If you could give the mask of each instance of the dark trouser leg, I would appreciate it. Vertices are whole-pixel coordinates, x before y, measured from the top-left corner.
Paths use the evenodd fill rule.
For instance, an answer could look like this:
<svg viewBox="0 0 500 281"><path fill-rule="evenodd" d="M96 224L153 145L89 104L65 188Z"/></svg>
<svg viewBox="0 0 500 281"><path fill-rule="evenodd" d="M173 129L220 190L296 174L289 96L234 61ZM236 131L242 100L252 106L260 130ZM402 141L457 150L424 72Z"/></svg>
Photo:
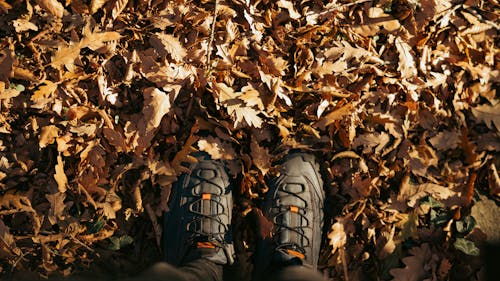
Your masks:
<svg viewBox="0 0 500 281"><path fill-rule="evenodd" d="M132 281L184 281L223 281L223 266L212 262L208 260L201 258L188 263L178 268L164 262L157 263L136 277L123 280Z"/></svg>
<svg viewBox="0 0 500 281"><path fill-rule="evenodd" d="M187 278L186 280L193 281L223 281L223 265L217 264L209 260L201 258L191 261L179 268L180 271L184 273Z"/></svg>
<svg viewBox="0 0 500 281"><path fill-rule="evenodd" d="M308 267L301 265L290 265L277 270L271 274L267 280L269 281L273 280L274 281L323 281L327 279L318 272Z"/></svg>

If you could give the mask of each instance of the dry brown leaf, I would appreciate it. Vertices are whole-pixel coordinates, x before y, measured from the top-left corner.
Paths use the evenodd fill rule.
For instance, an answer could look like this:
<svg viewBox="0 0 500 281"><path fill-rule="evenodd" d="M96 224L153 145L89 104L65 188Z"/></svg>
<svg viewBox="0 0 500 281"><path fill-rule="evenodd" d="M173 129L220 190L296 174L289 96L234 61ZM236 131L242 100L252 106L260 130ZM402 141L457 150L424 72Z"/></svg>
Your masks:
<svg viewBox="0 0 500 281"><path fill-rule="evenodd" d="M64 203L65 197L66 199L66 194L61 192L56 192L58 193L50 194L46 194L45 196L48 201L49 201L50 205L50 209L48 215L49 222L53 225L58 223L60 219L63 219L63 213L66 207Z"/></svg>
<svg viewBox="0 0 500 281"><path fill-rule="evenodd" d="M116 148L117 152L121 152L128 151L127 146L125 140L125 138L118 131L105 127L107 128L103 128L103 133L105 137L110 144Z"/></svg>
<svg viewBox="0 0 500 281"><path fill-rule="evenodd" d="M500 101L498 101L494 106L486 104L477 106L472 108L472 112L476 118L480 121L484 122L488 127L488 128L492 129L492 123L496 128L497 132L500 132Z"/></svg>
<svg viewBox="0 0 500 281"><path fill-rule="evenodd" d="M254 164L264 176L265 176L271 167L271 156L269 153L267 148L261 147L254 136L252 136L252 140L250 144L251 153L253 165Z"/></svg>
<svg viewBox="0 0 500 281"><path fill-rule="evenodd" d="M390 137L387 133L383 132L375 132L373 133L369 133L360 135L356 137L352 143L353 147L364 146L363 153L371 153L375 147L374 153L377 154L390 142Z"/></svg>
<svg viewBox="0 0 500 281"><path fill-rule="evenodd" d="M128 0L116 0L114 3L111 14L113 20L117 18L122 12L124 10L128 3Z"/></svg>
<svg viewBox="0 0 500 281"><path fill-rule="evenodd" d="M140 121L141 123L146 125L146 133L159 127L162 119L171 109L171 105L170 98L168 94L156 88L149 87L151 88L147 88L143 91L144 101L145 105L142 112L144 117Z"/></svg>
<svg viewBox="0 0 500 281"><path fill-rule="evenodd" d="M190 172L188 168L181 164L185 162L192 163L196 163L197 159L191 155L193 152L198 151L192 146L197 142L199 138L195 133L199 130L199 126L197 122L191 129L191 132L182 149L176 154L171 162L172 168L179 174L183 172L188 173Z"/></svg>
<svg viewBox="0 0 500 281"><path fill-rule="evenodd" d="M435 148L440 151L448 150L450 149L454 149L459 146L460 140L461 132L453 131L443 131L441 132L440 132L435 136L429 139L429 141L432 145Z"/></svg>
<svg viewBox="0 0 500 281"><path fill-rule="evenodd" d="M301 17L301 16L295 9L293 2L286 0L279 0L277 3L278 7L286 9L288 11L290 18L295 19L300 19Z"/></svg>
<svg viewBox="0 0 500 281"><path fill-rule="evenodd" d="M166 56L164 55L169 54L172 59L177 62L182 62L187 54L186 50L180 42L179 39L169 34L157 33L150 37L150 43L161 56Z"/></svg>
<svg viewBox="0 0 500 281"><path fill-rule="evenodd" d="M246 124L253 127L258 128L262 127L263 120L258 116L259 112L251 107L247 107L240 105L235 105L233 106L227 106L228 112L233 117L235 124L234 122L234 127L239 128Z"/></svg>
<svg viewBox="0 0 500 281"><path fill-rule="evenodd" d="M458 199L449 203L452 205L459 203L460 193L455 191L450 188L431 183L425 183L417 185L407 184L405 189L400 190L398 197L401 200L407 201L407 205L410 207L415 207L418 200L424 197L429 195L438 200L443 202L454 197Z"/></svg>
<svg viewBox="0 0 500 281"><path fill-rule="evenodd" d="M138 145L136 148L136 153L139 153L151 145L151 142L163 118L171 109L170 96L157 88L150 87L143 90L144 101L144 105L140 119L136 122L138 133L138 140L137 138Z"/></svg>
<svg viewBox="0 0 500 281"><path fill-rule="evenodd" d="M17 33L20 33L31 30L36 31L38 31L38 27L27 19L20 19L13 21L13 25Z"/></svg>
<svg viewBox="0 0 500 281"><path fill-rule="evenodd" d="M106 4L108 0L92 0L90 6L91 15L95 13Z"/></svg>
<svg viewBox="0 0 500 281"><path fill-rule="evenodd" d="M64 13L64 7L61 3L56 0L35 0L36 3L40 5L41 8L45 10L49 13L58 18L62 18Z"/></svg>
<svg viewBox="0 0 500 281"><path fill-rule="evenodd" d="M12 6L8 3L3 0L0 0L0 10L4 13L8 13L9 10L12 9Z"/></svg>
<svg viewBox="0 0 500 281"><path fill-rule="evenodd" d="M330 240L330 245L332 245L332 254L336 252L339 248L341 248L345 246L347 240L347 236L346 234L342 223L336 222L336 223L332 225L332 229L330 233L329 232L328 237Z"/></svg>
<svg viewBox="0 0 500 281"><path fill-rule="evenodd" d="M214 83L213 86L214 91L217 95L217 97L220 103L225 103L239 98L240 94L235 92L232 88L228 86L224 83Z"/></svg>
<svg viewBox="0 0 500 281"><path fill-rule="evenodd" d="M57 163L55 166L55 171L54 178L56 181L58 185L58 189L60 193L62 193L66 192L66 187L68 183L68 180L64 171L64 163L60 154L57 158Z"/></svg>
<svg viewBox="0 0 500 281"><path fill-rule="evenodd" d="M399 36L395 38L394 43L399 54L399 62L398 69L400 72L402 77L406 79L410 79L416 76L418 72L416 66L415 60L412 54L410 45L404 41Z"/></svg>
<svg viewBox="0 0 500 281"><path fill-rule="evenodd" d="M31 101L33 101L33 103L32 107L40 109L44 108L47 104L53 100L54 95L59 85L48 80L45 80L44 83L45 85L40 86L33 94L31 97Z"/></svg>
<svg viewBox="0 0 500 281"><path fill-rule="evenodd" d="M315 126L321 129L321 130L325 130L326 127L336 121L341 120L347 115L351 114L354 108L353 107L352 103L348 103L348 104L336 109L324 116L317 122L316 122Z"/></svg>
<svg viewBox="0 0 500 281"><path fill-rule="evenodd" d="M104 46L106 42L113 41L120 39L121 35L117 32L91 32L88 26L84 30L84 35L83 39L79 42L72 42L66 46L60 46L52 58L51 63L52 66L59 69L64 66L73 73L74 63L80 54L80 50L87 47L93 50L99 49Z"/></svg>
<svg viewBox="0 0 500 281"><path fill-rule="evenodd" d="M60 129L54 125L49 125L42 128L39 138L39 144L40 148L44 148L50 144L53 144L58 136L59 136Z"/></svg>
<svg viewBox="0 0 500 281"><path fill-rule="evenodd" d="M21 254L21 250L17 247L15 242L14 237L10 232L9 229L4 223L2 219L0 219L0 240L1 244L0 251L0 257L5 258L7 258L13 256L19 255Z"/></svg>
<svg viewBox="0 0 500 281"><path fill-rule="evenodd" d="M419 247L415 247L409 250L409 253L412 255L402 259L403 263L407 266L404 268L395 268L390 270L390 274L394 277L393 281L417 281L424 280L427 276L429 274L428 270L432 268L431 264L436 263L436 260L432 258L433 256L429 246L426 242Z"/></svg>
<svg viewBox="0 0 500 281"><path fill-rule="evenodd" d="M237 155L233 147L229 144L225 142L221 141L221 139L212 137L211 135L207 137L199 140L197 144L200 151L206 152L210 154L211 158L216 160L220 159L225 160L231 160L235 159L236 155Z"/></svg>

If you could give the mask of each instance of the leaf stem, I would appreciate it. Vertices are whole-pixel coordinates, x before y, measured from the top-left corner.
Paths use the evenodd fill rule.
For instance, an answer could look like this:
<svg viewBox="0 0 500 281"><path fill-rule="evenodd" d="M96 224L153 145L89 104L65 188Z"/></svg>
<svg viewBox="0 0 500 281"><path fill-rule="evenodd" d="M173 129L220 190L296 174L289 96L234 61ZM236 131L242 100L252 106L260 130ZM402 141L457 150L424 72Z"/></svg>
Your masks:
<svg viewBox="0 0 500 281"><path fill-rule="evenodd" d="M216 25L217 12L219 0L215 0L214 11L213 19L212 21L210 37L208 46L207 51L207 58L206 63L207 69L209 69L211 64L211 58L212 46L214 38L215 25Z"/></svg>

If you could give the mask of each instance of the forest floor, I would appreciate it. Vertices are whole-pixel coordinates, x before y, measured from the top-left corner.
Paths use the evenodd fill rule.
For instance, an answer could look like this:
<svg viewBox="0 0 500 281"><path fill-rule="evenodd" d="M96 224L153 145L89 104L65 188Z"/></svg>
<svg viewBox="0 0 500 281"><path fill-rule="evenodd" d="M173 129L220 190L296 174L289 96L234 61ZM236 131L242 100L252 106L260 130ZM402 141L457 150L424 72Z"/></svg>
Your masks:
<svg viewBox="0 0 500 281"><path fill-rule="evenodd" d="M161 258L161 223L172 185L198 149L226 162L235 184L234 238L241 266L252 260L260 203L267 190L265 178L277 173L273 164L294 148L313 153L321 160L327 196L326 224L319 268L336 280L479 280L484 271L482 253L487 243L499 240L500 162L500 77L499 26L500 6L498 0L381 0L367 1L213 0L207 1L109 0L0 0L0 275L5 278L29 273L45 277L89 273L119 276L137 273ZM235 271L245 280L251 267L242 266Z"/></svg>

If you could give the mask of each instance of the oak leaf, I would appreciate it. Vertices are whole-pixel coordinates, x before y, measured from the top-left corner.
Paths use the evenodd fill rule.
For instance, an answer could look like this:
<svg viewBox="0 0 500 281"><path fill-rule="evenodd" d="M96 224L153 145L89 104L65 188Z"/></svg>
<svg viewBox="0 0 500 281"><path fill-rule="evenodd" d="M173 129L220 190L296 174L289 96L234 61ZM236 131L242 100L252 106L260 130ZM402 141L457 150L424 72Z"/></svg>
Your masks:
<svg viewBox="0 0 500 281"><path fill-rule="evenodd" d="M271 155L269 154L268 149L265 148L259 145L256 138L252 135L252 140L250 144L251 153L252 159L253 164L261 171L262 175L266 175L269 170L271 167Z"/></svg>
<svg viewBox="0 0 500 281"><path fill-rule="evenodd" d="M66 191L66 187L68 183L68 180L64 171L64 163L60 154L57 158L57 163L55 166L55 170L54 179L56 180L58 187L58 189L60 193L64 193Z"/></svg>
<svg viewBox="0 0 500 281"><path fill-rule="evenodd" d="M21 254L21 250L17 247L14 238L14 236L10 233L9 228L4 223L2 219L0 219L0 246L1 244L0 251L0 257L4 258L9 257L13 255L19 255Z"/></svg>
<svg viewBox="0 0 500 281"><path fill-rule="evenodd" d="M324 116L317 122L316 122L315 126L323 130L329 125L336 121L341 120L347 115L351 114L354 109L352 103L348 103L348 104L336 109Z"/></svg>
<svg viewBox="0 0 500 281"><path fill-rule="evenodd" d="M429 141L432 145L435 148L440 151L448 150L450 149L454 149L459 146L461 133L456 131L441 131L435 136L429 139Z"/></svg>
<svg viewBox="0 0 500 281"><path fill-rule="evenodd" d="M188 53L180 42L178 38L174 37L173 35L161 33L157 33L150 37L150 42L157 52L162 56L169 54L172 59L177 62L182 62Z"/></svg>
<svg viewBox="0 0 500 281"><path fill-rule="evenodd" d="M54 17L61 18L63 17L64 10L64 6L59 2L56 0L35 0L36 3L43 9L54 16Z"/></svg>
<svg viewBox="0 0 500 281"><path fill-rule="evenodd" d="M60 129L54 125L49 125L42 128L39 138L39 144L40 148L44 148L48 145L54 143L56 139L59 135Z"/></svg>
<svg viewBox="0 0 500 281"><path fill-rule="evenodd" d="M221 141L221 139L212 137L213 136L208 136L207 138L201 139L197 143L200 151L206 152L210 154L211 158L217 160L217 159L230 160L234 159L237 155L232 146L231 146L225 142Z"/></svg>
<svg viewBox="0 0 500 281"><path fill-rule="evenodd" d="M90 5L90 9L91 13L92 14L96 13L99 9L103 7L104 5L108 0L92 0Z"/></svg>
<svg viewBox="0 0 500 281"><path fill-rule="evenodd" d="M404 41L399 36L395 38L394 43L399 54L399 63L398 68L403 78L408 79L412 78L416 76L418 72L416 66L415 60L412 54L410 45Z"/></svg>
<svg viewBox="0 0 500 281"><path fill-rule="evenodd" d="M477 106L473 108L472 107L472 112L475 117L480 121L484 122L488 128L492 129L492 123L496 128L497 132L500 132L500 102L497 102L494 106L486 104Z"/></svg>
<svg viewBox="0 0 500 281"><path fill-rule="evenodd" d="M128 0L116 0L118 1L114 1L114 3L111 14L112 14L112 18L113 20L117 18L121 13L127 5L128 4Z"/></svg>
<svg viewBox="0 0 500 281"><path fill-rule="evenodd" d="M46 194L45 196L48 201L49 201L50 205L50 209L48 215L49 222L53 225L58 223L59 220L63 218L63 213L66 206L65 207L64 201L66 197L66 194L61 192L56 192L58 193L50 194Z"/></svg>
<svg viewBox="0 0 500 281"><path fill-rule="evenodd" d="M117 32L112 31L108 32L91 32L88 26L85 27L83 32L84 36L81 41L77 42L72 42L66 46L62 46L58 48L51 61L51 65L59 70L63 66L64 66L71 71L74 69L74 63L80 54L80 50L87 47L93 50L96 50L101 47L105 45L106 42L117 40L121 38L121 35Z"/></svg>
<svg viewBox="0 0 500 281"><path fill-rule="evenodd" d="M428 243L424 243L419 247L415 247L409 250L410 256L406 257L402 259L403 263L407 266L404 268L395 268L390 270L390 274L394 277L393 281L418 281L423 280L427 277L429 273L427 270L431 268L431 264L436 263L436 259L432 259L433 256Z"/></svg>

